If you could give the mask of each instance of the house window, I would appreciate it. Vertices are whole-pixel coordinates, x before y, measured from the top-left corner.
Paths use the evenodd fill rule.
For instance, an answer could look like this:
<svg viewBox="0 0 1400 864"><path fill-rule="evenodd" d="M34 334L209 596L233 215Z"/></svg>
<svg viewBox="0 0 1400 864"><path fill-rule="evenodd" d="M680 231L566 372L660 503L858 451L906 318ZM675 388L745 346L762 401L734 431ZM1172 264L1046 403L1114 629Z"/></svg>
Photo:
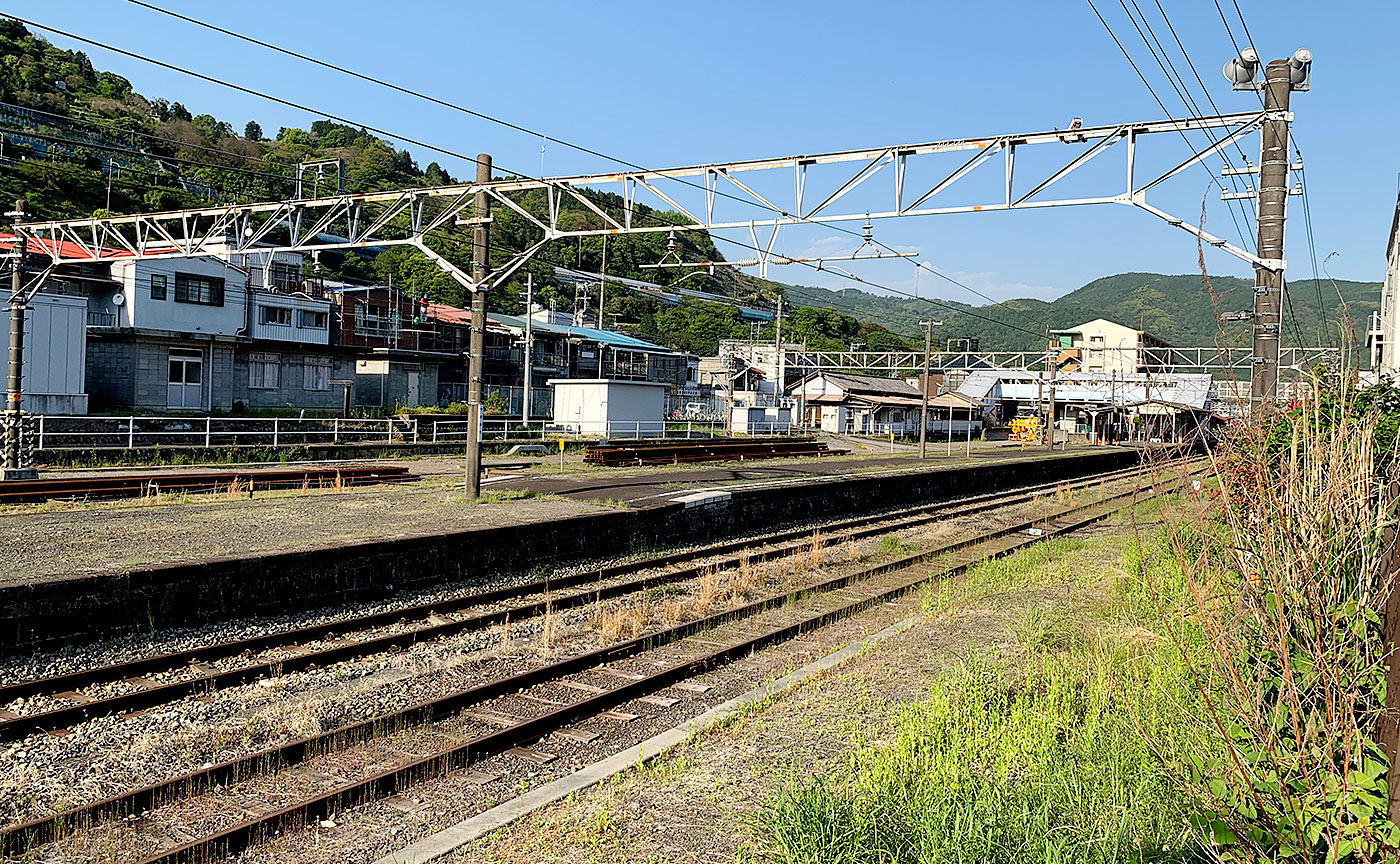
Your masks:
<svg viewBox="0 0 1400 864"><path fill-rule="evenodd" d="M177 273L175 279L174 298L175 302L220 306L224 305L224 279L205 277L188 274Z"/></svg>
<svg viewBox="0 0 1400 864"><path fill-rule="evenodd" d="M325 329L328 322L328 315L325 311L303 310L298 310L298 328L321 329Z"/></svg>
<svg viewBox="0 0 1400 864"><path fill-rule="evenodd" d="M1104 338L1101 334L1096 336L1091 336L1090 339L1091 344L1102 345L1104 342Z"/></svg>
<svg viewBox="0 0 1400 864"><path fill-rule="evenodd" d="M333 360L326 358L307 357L304 361L304 389L308 391L326 391L330 389L331 374L333 367Z"/></svg>
<svg viewBox="0 0 1400 864"><path fill-rule="evenodd" d="M150 296L152 300L165 300L167 296L167 276L164 274L152 274L150 278Z"/></svg>
<svg viewBox="0 0 1400 864"><path fill-rule="evenodd" d="M277 389L280 385L280 356L276 354L254 352L249 354L249 389Z"/></svg>
<svg viewBox="0 0 1400 864"><path fill-rule="evenodd" d="M290 326L292 322L292 309L284 307L272 306L262 306L260 309L260 323L266 325L279 325Z"/></svg>
<svg viewBox="0 0 1400 864"><path fill-rule="evenodd" d="M297 291L300 287L300 268L294 265L280 262L273 262L270 267L269 274L272 289L279 292L290 293Z"/></svg>

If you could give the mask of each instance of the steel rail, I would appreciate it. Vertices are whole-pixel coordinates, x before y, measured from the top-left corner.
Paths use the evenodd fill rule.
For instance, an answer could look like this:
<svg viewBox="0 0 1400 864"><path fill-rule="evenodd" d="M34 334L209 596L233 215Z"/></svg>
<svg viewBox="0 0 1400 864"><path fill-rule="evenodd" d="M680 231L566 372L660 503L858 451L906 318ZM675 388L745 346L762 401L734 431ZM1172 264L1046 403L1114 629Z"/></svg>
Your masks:
<svg viewBox="0 0 1400 864"><path fill-rule="evenodd" d="M705 569L739 562L733 557L560 597L546 597L527 604L484 612L463 619L424 626L198 676L163 685L143 686L142 675L180 668L201 659L205 661L326 639L337 634L396 624L408 618L445 614L476 606L514 600L534 594L602 582L636 572L745 550L756 543L771 548L747 553L751 561L769 560L810 546L813 528L803 527L760 538L747 538L560 577L478 592L448 602L439 601L86 670L0 686L0 705L35 696L73 693L82 687L126 681L139 685L141 689L0 721L0 742L16 740L31 734L60 730L98 716L143 710L179 699L250 682L470 632L554 610L565 609L699 576ZM906 516L896 512L845 520L815 528L853 539L951 517L963 516L1024 502L1050 488L1072 488L1119 479L1144 470L1136 467L1067 483L1054 483L911 508Z"/></svg>
<svg viewBox="0 0 1400 864"><path fill-rule="evenodd" d="M969 560L948 566L834 609L749 637L696 658L690 658L655 673L426 757L376 774L141 860L138 864L184 864L237 854L267 836L301 827L313 819L322 819L351 806L382 798L540 738L558 728L641 695L697 675L733 659L830 624L902 596L935 578L957 576L985 556L971 556ZM986 558L1005 556L1048 537L1081 528L1116 512L1125 500L1136 504L1139 489L1084 506L1063 511L1056 517L1073 517L1068 521L1032 520L1013 529L1002 529L977 541L966 541L824 583L835 590L863 578L904 569L935 557L993 542L1003 537L1040 526L1041 534L1020 539L987 554ZM778 598L766 599L718 617L726 622L744 616L733 614L752 609L754 614L814 593L812 589L800 589ZM602 663L628 655L617 649L652 639L644 638L593 653Z"/></svg>
<svg viewBox="0 0 1400 864"><path fill-rule="evenodd" d="M601 648L515 675L507 676L400 710L201 769L194 772L0 830L0 855L15 855L71 834L86 825L145 812L172 801L257 775L296 765L321 753L345 747L396 731L436 722L466 707L680 640L729 622L749 617L809 595L834 591L851 584L1033 528L1039 523L1110 502L1137 496L1139 488L1130 492L988 532L864 570L755 601L745 606Z"/></svg>

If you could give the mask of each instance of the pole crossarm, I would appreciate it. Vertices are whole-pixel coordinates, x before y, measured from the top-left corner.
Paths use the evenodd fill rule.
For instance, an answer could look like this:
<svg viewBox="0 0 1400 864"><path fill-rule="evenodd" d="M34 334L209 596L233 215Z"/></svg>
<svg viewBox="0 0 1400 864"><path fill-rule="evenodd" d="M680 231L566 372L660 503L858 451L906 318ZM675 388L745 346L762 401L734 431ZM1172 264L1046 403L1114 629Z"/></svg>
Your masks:
<svg viewBox="0 0 1400 864"><path fill-rule="evenodd" d="M339 193L324 197L73 220L28 222L20 226L45 242L56 265L118 257L169 258L209 255L219 257L269 251L305 252L425 244L429 236L456 225L477 224L474 200L479 192L527 221L545 240L682 230L773 229L788 225L834 223L874 219L1111 203L1137 207L1257 266L1273 269L1283 266L1224 242L1147 203L1148 191L1263 125L1266 114L1251 112L932 142L653 170L534 179L509 177L443 186L375 192ZM1167 172L1137 185L1132 174L1143 137L1198 130L1224 130L1217 141ZM1126 140L1126 184L1106 195L1051 198L1049 189L1121 142ZM945 203L947 192L999 154L1004 155L1004 188L984 203ZM1022 169L1023 177L1013 174L1017 150L1048 145L1081 147L1077 154L1045 176ZM970 157L929 185L913 185L911 166L932 156L970 153ZM890 190L874 192L876 207L853 206L851 194L889 167ZM582 228L575 217L580 206L602 222ZM505 278L519 266L496 270L486 287ZM602 204L600 194L615 191L622 204ZM638 216L639 206L652 206L652 218ZM1030 180L1019 192L1012 182ZM813 170L826 165L835 176ZM640 203L639 196L647 196L655 205Z"/></svg>

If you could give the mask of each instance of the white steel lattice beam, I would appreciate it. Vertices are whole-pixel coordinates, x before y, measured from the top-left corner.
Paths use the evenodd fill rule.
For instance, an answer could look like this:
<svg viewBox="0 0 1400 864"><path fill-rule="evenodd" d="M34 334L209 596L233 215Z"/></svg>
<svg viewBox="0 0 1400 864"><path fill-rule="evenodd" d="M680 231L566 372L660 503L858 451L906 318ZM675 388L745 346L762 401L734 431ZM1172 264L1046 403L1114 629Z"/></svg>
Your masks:
<svg viewBox="0 0 1400 864"><path fill-rule="evenodd" d="M1128 348L1106 347L1024 351L933 351L930 358L930 367L942 371L1035 370L1045 368L1047 359L1058 359L1065 350L1082 353L1077 363L1087 363L1089 351L1096 352L1108 367L1140 364L1177 372L1235 371L1247 374L1255 364L1251 348L1188 347L1174 348ZM912 374L922 369L924 355L919 351L832 351L810 350L790 346L785 348L784 367L794 372L847 371L877 371ZM1327 347L1281 348L1280 369L1307 374L1319 366L1339 368L1342 349ZM737 356L756 363L758 355L771 356L778 350L772 345L755 345L747 342L721 341L719 354Z"/></svg>
<svg viewBox="0 0 1400 864"><path fill-rule="evenodd" d="M1283 269L1282 259L1264 260L1146 202L1149 191L1194 164L1215 155L1264 123L1263 111L1022 134L992 136L665 169L549 178L501 178L490 182L367 193L340 193L327 197L76 220L30 222L22 226L37 238L67 242L50 246L55 263L73 263L116 255L155 258L240 255L255 249L300 252L406 245L424 247L432 236L457 224L473 224L472 199L480 190L529 222L545 242L558 238L684 230L748 229L756 241L758 228L770 228L772 240L784 225L851 222L856 220L1098 204L1121 204L1141 209L1261 268ZM1168 171L1139 184L1133 174L1143 136L1183 133L1194 130L1218 130L1220 138ZM1053 186L1121 142L1126 142L1126 183L1104 195L1056 198L1047 194ZM985 203L940 204L948 189L1001 154L1005 188ZM1049 176L1016 177L1016 150L1043 145L1083 148ZM906 189L909 166L917 160L961 152L972 155L927 189ZM868 209L844 207L849 193L892 164L892 187L876 195L888 204ZM604 227L579 228L565 217L560 202L569 198L601 219ZM791 202L752 182L765 173L776 179L791 171ZM638 194L654 195L657 209L671 211L671 220L637 213ZM814 166L850 166L836 178L808 176ZM621 208L600 206L595 193L618 191ZM508 262L488 280L498 283L521 265L525 259ZM472 286L470 275L450 269L453 278ZM1014 180L1029 179L1018 194ZM760 258L773 254L770 241Z"/></svg>

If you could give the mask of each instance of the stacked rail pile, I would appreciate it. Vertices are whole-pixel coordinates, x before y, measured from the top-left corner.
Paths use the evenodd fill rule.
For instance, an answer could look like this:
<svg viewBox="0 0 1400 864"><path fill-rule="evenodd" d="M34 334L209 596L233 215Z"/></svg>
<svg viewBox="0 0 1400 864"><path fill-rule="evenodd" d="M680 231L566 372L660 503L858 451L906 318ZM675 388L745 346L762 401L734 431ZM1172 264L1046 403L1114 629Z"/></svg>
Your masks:
<svg viewBox="0 0 1400 864"><path fill-rule="evenodd" d="M274 470L194 472L158 472L14 481L0 485L0 504L29 503L55 499L106 499L140 497L164 493L250 492L256 490L298 488L319 489L413 480L417 476L409 474L406 468L395 466L344 466L331 468Z"/></svg>
<svg viewBox="0 0 1400 864"><path fill-rule="evenodd" d="M711 461L741 461L785 457L845 455L851 451L831 449L824 443L811 438L783 438L779 439L712 439L701 441L646 443L641 442L624 445L601 445L590 447L585 451L584 463L609 467L672 464Z"/></svg>

